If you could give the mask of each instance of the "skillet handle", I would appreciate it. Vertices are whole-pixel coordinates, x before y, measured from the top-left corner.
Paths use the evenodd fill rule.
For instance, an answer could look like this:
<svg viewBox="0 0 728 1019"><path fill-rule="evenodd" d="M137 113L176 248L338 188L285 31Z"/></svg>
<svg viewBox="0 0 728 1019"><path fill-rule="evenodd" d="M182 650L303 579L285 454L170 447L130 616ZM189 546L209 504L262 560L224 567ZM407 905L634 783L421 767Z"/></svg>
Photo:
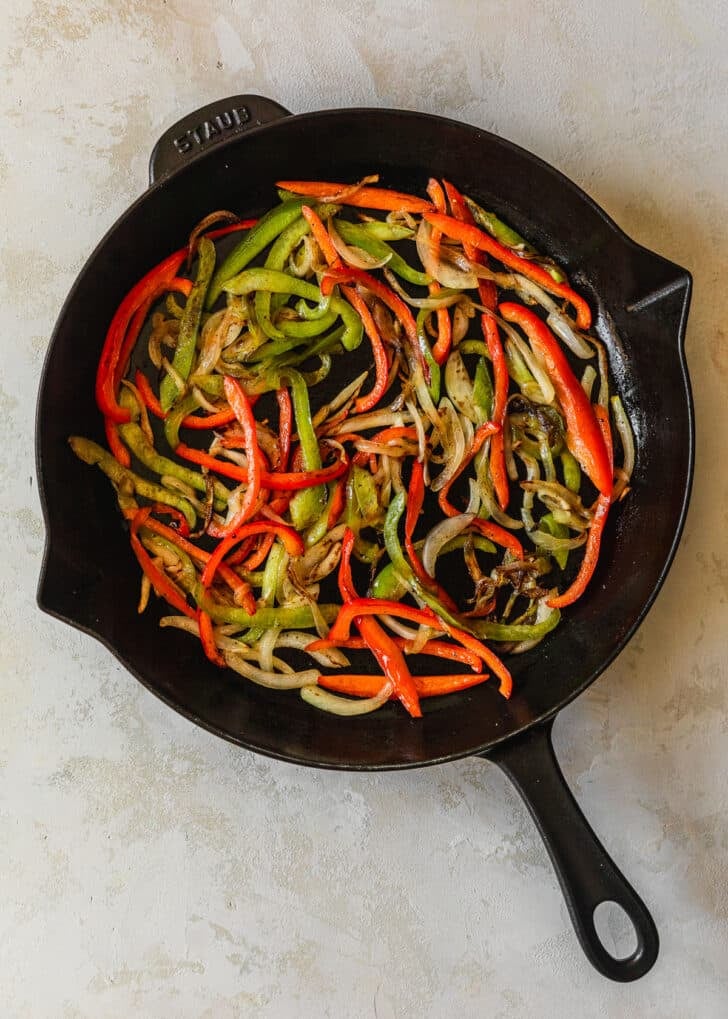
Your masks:
<svg viewBox="0 0 728 1019"><path fill-rule="evenodd" d="M211 147L225 142L249 130L291 114L282 105L264 97L245 94L215 101L181 118L160 137L151 154L149 168L150 185L169 175Z"/></svg>
<svg viewBox="0 0 728 1019"><path fill-rule="evenodd" d="M485 756L499 766L511 780L523 798L542 836L558 878L578 939L589 960L602 975L616 981L626 982L640 978L650 970L658 956L659 938L655 925L645 905L611 860L588 823L567 785L554 753L551 738L552 720L490 750ZM625 911L636 931L637 947L628 958L617 959L608 952L600 940L594 922L594 911L602 902L615 902Z"/></svg>

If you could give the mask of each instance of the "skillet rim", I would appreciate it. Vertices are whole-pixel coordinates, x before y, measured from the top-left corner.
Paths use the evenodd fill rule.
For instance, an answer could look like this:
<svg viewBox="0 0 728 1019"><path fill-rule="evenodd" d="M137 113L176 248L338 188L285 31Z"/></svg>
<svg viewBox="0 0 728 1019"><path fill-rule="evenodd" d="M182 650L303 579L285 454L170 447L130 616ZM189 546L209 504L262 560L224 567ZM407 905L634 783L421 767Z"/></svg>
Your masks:
<svg viewBox="0 0 728 1019"><path fill-rule="evenodd" d="M546 722L577 697L605 671L629 642L654 604L672 565L683 532L693 484L695 449L694 408L685 351L685 334L692 289L692 276L688 271L633 240L594 199L558 169L527 149L496 134L452 118L410 110L373 107L353 107L318 111L281 117L248 130L197 154L176 170L154 182L131 203L105 232L83 265L65 299L54 326L44 360L37 396L35 426L35 452L36 474L45 529L45 542L36 598L39 608L47 614L96 639L147 689L175 711L202 728L232 743L268 757L310 767L348 771L389 771L423 767L482 754ZM46 589L53 556L52 524L48 509L41 443L43 424L41 410L57 337L76 293L93 267L98 254L126 220L140 207L190 168L207 159L214 159L251 137L280 128L286 123L312 121L345 116L354 119L363 115L407 118L473 132L473 141L480 140L505 148L551 174L559 185L589 207L622 245L675 270L675 279L664 292L684 291L676 341L677 364L685 398L684 408L688 425L686 465L676 526L659 572L640 610L606 656L556 704L501 736L474 747L416 760L368 762L318 760L266 746L213 724L148 681L127 657L115 648L110 639L49 604L46 598Z"/></svg>

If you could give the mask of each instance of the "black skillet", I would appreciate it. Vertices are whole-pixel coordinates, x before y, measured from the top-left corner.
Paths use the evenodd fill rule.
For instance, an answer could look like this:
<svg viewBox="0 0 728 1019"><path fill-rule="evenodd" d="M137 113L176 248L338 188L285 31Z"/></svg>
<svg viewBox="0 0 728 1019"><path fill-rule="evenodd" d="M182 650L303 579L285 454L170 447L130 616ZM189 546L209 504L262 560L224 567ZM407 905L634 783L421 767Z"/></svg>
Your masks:
<svg viewBox="0 0 728 1019"><path fill-rule="evenodd" d="M693 463L693 417L683 344L691 287L690 273L632 242L578 187L536 157L492 134L449 120L403 111L355 109L291 116L276 103L253 96L240 96L208 106L174 125L155 147L150 166L151 187L115 224L88 260L61 311L46 361L38 402L37 467L48 538L37 600L43 610L96 637L148 688L195 723L250 750L308 766L366 771L415 767L481 754L500 766L520 790L544 839L584 951L601 974L618 981L636 980L651 968L658 954L658 935L647 909L604 851L565 784L549 738L555 714L595 680L628 642L656 597L675 553L688 503ZM609 349L611 368L635 429L638 460L631 493L610 518L599 568L585 596L566 613L561 625L540 647L512 661L516 693L505 703L489 685L426 703L424 719L414 722L395 704L371 716L344 720L314 710L296 697L242 684L206 662L194 641L155 625L159 609L137 616L138 572L106 478L75 459L66 442L71 433L104 439L93 396L95 367L106 328L118 301L143 272L184 243L189 229L212 209L228 208L254 216L276 200L272 182L286 177L351 181L376 170L388 186L421 193L430 175L449 178L566 267L574 284L597 310L594 327ZM629 958L615 959L602 945L594 925L594 908L610 899L625 909L637 932L637 948Z"/></svg>

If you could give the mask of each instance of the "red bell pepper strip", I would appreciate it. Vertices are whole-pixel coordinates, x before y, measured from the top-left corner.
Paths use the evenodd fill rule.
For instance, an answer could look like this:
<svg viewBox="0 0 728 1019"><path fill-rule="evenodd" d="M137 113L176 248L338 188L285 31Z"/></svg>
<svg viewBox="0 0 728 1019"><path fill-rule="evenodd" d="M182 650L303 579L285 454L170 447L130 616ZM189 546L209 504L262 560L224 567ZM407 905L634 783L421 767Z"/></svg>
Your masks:
<svg viewBox="0 0 728 1019"><path fill-rule="evenodd" d="M184 552L194 561L204 566L209 562L210 554L187 540L180 533L165 525L150 516L142 523L145 528L165 538ZM240 605L250 614L255 613L255 601L252 595L250 585L225 563L222 563L218 571L222 578L234 592L236 604Z"/></svg>
<svg viewBox="0 0 728 1019"><path fill-rule="evenodd" d="M444 364L448 357L452 346L452 325L448 308L439 308L436 313L438 338L432 348L432 355L438 366ZM436 179L431 178L428 183L427 192L436 210L442 214L446 212L445 196L442 187ZM439 229L433 229L431 237L431 241L434 253L438 255L442 233ZM435 280L428 287L430 295L435 295L441 291L440 283Z"/></svg>
<svg viewBox="0 0 728 1019"><path fill-rule="evenodd" d="M536 354L542 361L556 392L565 417L567 446L598 490L607 497L612 492L612 470L605 442L593 408L573 371L559 343L545 323L532 311L519 304L507 302L499 305L499 312L504 319L517 324L524 330Z"/></svg>
<svg viewBox="0 0 728 1019"><path fill-rule="evenodd" d="M212 240L225 236L231 233L249 229L255 226L258 222L258 218L249 218L232 224L209 231L203 235Z"/></svg>
<svg viewBox="0 0 728 1019"><path fill-rule="evenodd" d="M337 480L330 502L327 519L327 527L329 531L336 526L346 507L347 499L347 476L345 474Z"/></svg>
<svg viewBox="0 0 728 1019"><path fill-rule="evenodd" d="M325 295L330 294L336 284L357 283L372 293L390 309L401 323L410 344L422 368L425 379L429 382L429 367L426 362L418 340L416 321L406 303L392 290L368 272L348 266L339 268L329 268L323 275L321 281L321 292Z"/></svg>
<svg viewBox="0 0 728 1019"><path fill-rule="evenodd" d="M446 659L469 665L473 672L479 672L481 668L481 659L474 653L461 646L432 638L424 644L418 653ZM361 637L351 636L345 640L333 641L328 638L314 641L305 648L310 651L323 651L335 647L354 650L360 650L368 648L366 641ZM392 637L396 645L407 654L411 651L412 641L398 635Z"/></svg>
<svg viewBox="0 0 728 1019"><path fill-rule="evenodd" d="M327 200L339 204L388 211L404 211L417 214L432 209L431 203L419 197L389 189L365 186L353 190L351 185L339 183L290 180L277 182L277 187L298 195Z"/></svg>
<svg viewBox="0 0 728 1019"><path fill-rule="evenodd" d="M482 314L481 319L481 328L493 366L494 380L494 398L491 419L499 427L491 442L489 462L496 497L502 511L507 508L510 496L504 449L504 432L509 382L509 374L497 324L490 315ZM444 182L454 219L474 227L473 217L461 193L450 182ZM480 301L483 306L494 311L497 303L497 291L494 281L479 279L478 286ZM473 262L485 264L488 257L471 243L466 240L463 245L466 256Z"/></svg>
<svg viewBox="0 0 728 1019"><path fill-rule="evenodd" d="M309 224L313 236L319 246L326 261L329 266L334 266L341 265L341 261L329 234L324 224L314 209L307 205L303 205L300 212Z"/></svg>
<svg viewBox="0 0 728 1019"><path fill-rule="evenodd" d="M475 432L472 444L461 464L453 475L441 489L438 494L438 503L443 513L447 516L455 516L462 512L449 502L448 496L451 487L469 465L482 447L487 438L495 436L499 431L498 427L492 420L479 425Z"/></svg>
<svg viewBox="0 0 728 1019"><path fill-rule="evenodd" d="M389 364L385 348L380 334L369 308L354 287L342 286L342 293L359 315L372 348L375 365L375 384L371 392L365 397L358 398L355 405L356 413L363 413L374 408L386 391L389 371ZM343 264L323 223L315 211L305 204L300 211L310 225L312 233L320 248L330 268L343 268Z"/></svg>
<svg viewBox="0 0 728 1019"><path fill-rule="evenodd" d="M226 408L218 412L201 415L194 414L185 416L181 423L181 427L193 430L204 430L220 428L225 426L236 420L234 412ZM146 376L138 368L135 374L135 384L147 409L159 419L164 420L168 415L163 409Z"/></svg>
<svg viewBox="0 0 728 1019"><path fill-rule="evenodd" d="M130 527L130 539L132 548L143 571L148 578L157 595L163 598L180 612L191 618L196 618L196 613L187 602L184 596L170 580L163 571L158 568L144 547L138 535L139 528L145 524L151 513L151 507L143 507L136 512L131 520Z"/></svg>
<svg viewBox="0 0 728 1019"><path fill-rule="evenodd" d="M566 299L576 309L576 323L578 328L586 330L591 326L591 311L585 299L566 284L556 282L546 270L536 263L521 258L517 253L503 245L477 226L460 222L455 219L436 212L424 212L424 218L434 226L442 230L444 234L456 240L469 243L474 247L487 252L503 264L532 280L549 293Z"/></svg>
<svg viewBox="0 0 728 1019"><path fill-rule="evenodd" d="M593 575L598 560L602 536L611 503L611 496L600 494L597 500L591 525L589 529L584 555L578 573L570 587L565 592L547 601L549 607L560 608L573 604L584 592ZM613 457L611 431L607 409L596 403L594 411L603 434L611 465Z"/></svg>
<svg viewBox="0 0 728 1019"><path fill-rule="evenodd" d="M417 429L413 426L390 426L372 435L371 442L384 443L399 439L409 439L415 442L418 440ZM338 435L339 440L342 441L341 435ZM360 436L354 436L355 440Z"/></svg>
<svg viewBox="0 0 728 1019"><path fill-rule="evenodd" d="M477 530L485 537L507 549L519 560L524 559L524 553L522 545L516 536L510 531L491 521L479 517L475 517L470 526Z"/></svg>
<svg viewBox="0 0 728 1019"><path fill-rule="evenodd" d="M489 674L470 674L450 674L426 676L414 675L413 679L419 697L430 697L444 695L467 689L484 682L489 678ZM318 686L344 694L363 698L376 696L382 685L382 676L347 674L321 674L318 678ZM396 698L397 694L393 691L390 699Z"/></svg>
<svg viewBox="0 0 728 1019"><path fill-rule="evenodd" d="M408 487L405 520L405 548L415 575L423 586L437 596L440 601L449 611L457 613L459 608L445 589L425 569L414 545L412 538L422 507L425 497L424 474L424 467L420 460L413 461L410 483Z"/></svg>
<svg viewBox="0 0 728 1019"><path fill-rule="evenodd" d="M232 519L225 525L225 532L232 534L254 514L260 492L263 471L260 452L257 439L256 424L251 405L245 392L237 379L231 376L225 376L223 382L225 396L241 427L245 438L245 449L247 460L247 486L239 508Z"/></svg>
<svg viewBox="0 0 728 1019"><path fill-rule="evenodd" d="M287 552L293 556L301 556L305 550L303 541L296 531L291 527L267 520L244 523L220 542L208 560L203 571L201 579L203 587L207 588L212 585L216 573L227 554L240 542L253 534L270 534L280 538Z"/></svg>
<svg viewBox="0 0 728 1019"><path fill-rule="evenodd" d="M189 524L181 511L174 507L158 502L153 502L150 507L152 513L168 516L172 518L176 524L175 533L185 538L190 534Z"/></svg>
<svg viewBox="0 0 728 1019"><path fill-rule="evenodd" d="M599 425L607 450L610 466L613 472L613 441L609 416L607 409L598 403L593 405L593 409Z"/></svg>
<svg viewBox="0 0 728 1019"><path fill-rule="evenodd" d="M611 495L600 494L597 500L585 547L585 553L576 577L568 589L561 594L548 600L547 605L553 608L561 608L573 604L584 592L593 575L598 560L602 537L611 503Z"/></svg>
<svg viewBox="0 0 728 1019"><path fill-rule="evenodd" d="M266 559L275 540L275 534L271 533L267 533L263 538L257 550L255 550L243 564L243 568L247 571L252 571L257 569Z"/></svg>
<svg viewBox="0 0 728 1019"><path fill-rule="evenodd" d="M293 419L292 404L289 392L286 387L280 387L276 393L279 412L278 439L279 455L277 468L280 473L287 470L290 454Z"/></svg>
<svg viewBox="0 0 728 1019"><path fill-rule="evenodd" d="M348 459L343 455L331 466L308 472L273 472L261 471L261 488L284 492L289 492L316 486L336 480L348 471ZM221 460L205 452L180 443L174 451L182 458L214 471L221 475L243 483L248 483L248 468L230 462Z"/></svg>
<svg viewBox="0 0 728 1019"><path fill-rule="evenodd" d="M472 635L442 619L430 608L419 609L386 599L360 598L343 605L329 633L329 640L337 641L348 638L353 618L377 615L390 615L435 628L444 630L487 663L500 679L500 691L505 698L509 697L512 690L512 675L498 657L484 644Z"/></svg>
<svg viewBox="0 0 728 1019"><path fill-rule="evenodd" d="M219 667L226 668L226 663L224 658L217 646L214 637L213 624L210 615L202 609L198 609L197 614L197 620L201 642L206 656L211 662Z"/></svg>
<svg viewBox="0 0 728 1019"><path fill-rule="evenodd" d="M108 330L102 350L97 371L95 392L98 407L105 417L118 424L128 422L131 416L129 411L118 403L115 385L117 370L128 325L137 308L174 278L185 256L185 250L172 254L147 273L127 294L117 308Z"/></svg>
<svg viewBox="0 0 728 1019"><path fill-rule="evenodd" d="M123 467L128 468L131 466L131 457L128 449L122 442L118 432L118 426L109 418L105 418L104 423L105 433L108 445L111 452L114 457Z"/></svg>
<svg viewBox="0 0 728 1019"><path fill-rule="evenodd" d="M421 717L422 713L414 680L401 650L376 620L369 618L355 620L361 635L374 655L385 676L392 680L393 690L411 717ZM340 594L347 604L358 598L353 584L350 561L355 539L353 531L347 528L342 545L341 557L338 578Z"/></svg>

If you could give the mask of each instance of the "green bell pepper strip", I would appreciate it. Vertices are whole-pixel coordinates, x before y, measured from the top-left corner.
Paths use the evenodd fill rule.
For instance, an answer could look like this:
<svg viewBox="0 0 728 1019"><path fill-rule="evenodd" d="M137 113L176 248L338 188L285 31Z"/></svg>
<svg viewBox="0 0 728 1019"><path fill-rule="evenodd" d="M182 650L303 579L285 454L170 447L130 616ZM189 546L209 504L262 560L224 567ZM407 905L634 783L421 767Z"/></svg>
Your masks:
<svg viewBox="0 0 728 1019"><path fill-rule="evenodd" d="M189 394L177 402L164 421L164 429L165 437L169 447L173 450L180 444L179 432L182 421L186 416L198 408L199 402L194 394Z"/></svg>
<svg viewBox="0 0 728 1019"><path fill-rule="evenodd" d="M336 221L336 227L342 239L349 245L357 246L378 260L388 259L386 266L395 274L406 281L419 286L427 286L432 282L432 278L427 274L417 270L411 266L388 244L383 240L377 238L366 228L368 224L356 224L344 220Z"/></svg>
<svg viewBox="0 0 728 1019"><path fill-rule="evenodd" d="M577 494L581 486L581 469L578 462L575 458L568 450L564 449L561 453L560 457L565 487Z"/></svg>
<svg viewBox="0 0 728 1019"><path fill-rule="evenodd" d="M411 239L414 235L414 230L408 227L402 225L389 223L383 220L369 220L361 223L351 224L347 221L340 220L340 224L346 221L347 225L354 225L364 230L372 237L380 241L389 242L394 242L402 240Z"/></svg>
<svg viewBox="0 0 728 1019"><path fill-rule="evenodd" d="M296 219L285 228L272 246L265 261L265 268L280 271L284 270L290 256L296 246L310 231L310 225L300 214ZM273 323L271 319L271 292L260 290L255 295L254 301L256 318L259 326L270 339L281 339L284 335Z"/></svg>
<svg viewBox="0 0 728 1019"><path fill-rule="evenodd" d="M280 543L274 543L267 557L260 597L261 606L269 607L274 605L279 583L280 566L285 557L285 549Z"/></svg>
<svg viewBox="0 0 728 1019"><path fill-rule="evenodd" d="M472 541L474 547L480 551L495 554L497 551L495 544L488 539L481 535L474 534L472 535L458 535L447 542L440 551L440 555L444 555L461 548L465 545L466 541Z"/></svg>
<svg viewBox="0 0 728 1019"><path fill-rule="evenodd" d="M270 244L293 222L301 215L301 208L308 201L297 197L269 210L232 250L222 263L213 276L207 296L206 307L211 308L225 287L226 283L243 269Z"/></svg>
<svg viewBox="0 0 728 1019"><path fill-rule="evenodd" d="M473 393L473 401L478 412L482 419L479 423L483 423L490 420L493 412L494 392L492 380L484 356L478 359L474 378Z"/></svg>
<svg viewBox="0 0 728 1019"><path fill-rule="evenodd" d="M247 294L260 290L264 290L274 293L290 294L317 303L322 302L323 296L319 288L310 283L282 272L263 268L246 270L233 277L224 284L224 290L236 294ZM342 318L345 328L342 338L342 344L349 352L359 346L363 337L363 327L360 317L348 302L337 296L331 295L330 308Z"/></svg>
<svg viewBox="0 0 728 1019"><path fill-rule="evenodd" d="M383 532L385 547L395 571L413 594L434 611L445 621L463 630L468 630L470 625L447 610L436 596L427 590L416 577L403 551L398 534L398 525L406 505L406 492L400 492L391 500L384 523Z"/></svg>
<svg viewBox="0 0 728 1019"><path fill-rule="evenodd" d="M133 508L129 490L153 502L160 502L178 509L185 517L192 531L196 527L197 517L194 508L183 496L170 490L159 484L148 481L129 469L122 467L112 455L93 441L81 437L71 436L69 443L75 455L85 463L98 466L116 488L122 508Z"/></svg>
<svg viewBox="0 0 728 1019"><path fill-rule="evenodd" d="M358 465L354 465L351 474L351 491L359 510L359 514L364 520L365 524L369 526L380 518L382 511L376 486L371 473Z"/></svg>
<svg viewBox="0 0 728 1019"><path fill-rule="evenodd" d="M306 606L266 607L261 608L252 615L237 607L222 604L211 598L203 587L189 557L176 546L171 546L183 564L183 571L179 578L180 586L191 595L197 606L208 613L215 622L236 624L243 628L259 627L260 633L270 628L291 629L312 629L316 625L310 608ZM340 606L332 604L321 604L319 609L325 620L329 623L333 622L340 610Z"/></svg>
<svg viewBox="0 0 728 1019"><path fill-rule="evenodd" d="M558 609L554 609L542 622L530 624L519 623L507 624L484 620L470 620L471 626L474 633L482 639L503 642L520 642L540 639L550 632L558 625L560 618L560 613Z"/></svg>
<svg viewBox="0 0 728 1019"><path fill-rule="evenodd" d="M407 585L400 577L392 562L389 562L378 572L371 585L369 591L370 597L399 601L408 590Z"/></svg>
<svg viewBox="0 0 728 1019"><path fill-rule="evenodd" d="M265 268L281 271L285 270L289 260L296 247L310 231L310 225L303 216L299 216L283 230L271 247L265 261ZM258 324L268 337L279 340L284 333L271 320L272 312L278 309L269 291L259 291L255 296L255 311ZM315 206L320 217L324 220L339 211L339 206L331 204ZM284 295L274 295L279 299Z"/></svg>
<svg viewBox="0 0 728 1019"><path fill-rule="evenodd" d="M339 326L334 330L322 337L302 352L281 359L281 366L297 366L312 357L333 353L337 349L343 353L343 348L341 342L345 327Z"/></svg>
<svg viewBox="0 0 728 1019"><path fill-rule="evenodd" d="M321 362L319 368L311 371L301 373L302 377L309 388L315 386L329 375L331 369L332 361L331 357L327 354L322 353L319 356ZM310 354L307 356L310 358Z"/></svg>
<svg viewBox="0 0 728 1019"><path fill-rule="evenodd" d="M483 228L502 244L527 256L533 256L538 255L537 250L512 228L498 218L495 214L484 209L469 197L463 196L477 224ZM564 282L566 278L565 274L556 266L544 264L544 268L556 282Z"/></svg>
<svg viewBox="0 0 728 1019"><path fill-rule="evenodd" d="M476 354L482 356L488 356L488 350L486 344L481 340L470 339L461 341L457 348L462 354Z"/></svg>
<svg viewBox="0 0 728 1019"><path fill-rule="evenodd" d="M303 319L307 321L312 321L317 320L326 315L330 309L330 296L323 299L318 305L312 306L308 305L305 300L300 299L295 306L297 314Z"/></svg>
<svg viewBox="0 0 728 1019"><path fill-rule="evenodd" d="M282 337L304 339L317 337L333 326L339 316L332 308L319 317L301 321L284 319L279 321L279 332Z"/></svg>
<svg viewBox="0 0 728 1019"><path fill-rule="evenodd" d="M312 629L315 625L313 614L308 606L292 606L269 608L260 608L252 617L242 609L217 603L202 595L197 604L208 612L215 622L224 623L235 623L243 627L258 627L262 631L275 627L282 629ZM328 624L335 619L341 606L330 604L323 604L318 607Z"/></svg>
<svg viewBox="0 0 728 1019"><path fill-rule="evenodd" d="M148 440L140 426L133 421L119 427L121 438L140 462L155 474L175 477L204 494L207 492L205 479L202 474L158 453ZM221 512L226 509L229 491L220 481L214 481L214 508Z"/></svg>
<svg viewBox="0 0 728 1019"><path fill-rule="evenodd" d="M186 381L190 374L195 354L203 308L215 264L216 254L215 246L209 238L203 237L199 243L199 259L196 281L187 299L180 323L179 334L172 362L175 372ZM161 381L159 396L162 408L166 413L171 408L178 395L177 386L171 374L166 374Z"/></svg>
<svg viewBox="0 0 728 1019"><path fill-rule="evenodd" d="M297 432L301 451L304 471L320 470L322 465L318 441L313 425L308 394L308 387L303 375L294 369L286 368L277 373L277 388L285 384L290 385ZM289 508L294 527L300 531L313 524L323 511L327 497L327 489L324 484L298 491L291 500Z"/></svg>
<svg viewBox="0 0 728 1019"><path fill-rule="evenodd" d="M143 524L141 530L145 545L149 548L160 547L178 557L181 565L181 573L175 580L187 591L193 589L197 582L197 573L194 565L189 555L168 539L162 535L158 535L145 529Z"/></svg>
<svg viewBox="0 0 728 1019"><path fill-rule="evenodd" d="M441 369L434 357L426 335L425 322L431 312L427 309L423 309L418 312L416 320L417 337L424 360L429 367L430 379L428 390L435 405L439 404L441 392Z"/></svg>
<svg viewBox="0 0 728 1019"><path fill-rule="evenodd" d="M569 538L569 531L566 525L556 520L553 514L549 512L540 518L538 522L538 527L555 537L560 538ZM548 554L552 556L562 570L565 569L569 554L569 550L565 548L557 550L549 550Z"/></svg>

